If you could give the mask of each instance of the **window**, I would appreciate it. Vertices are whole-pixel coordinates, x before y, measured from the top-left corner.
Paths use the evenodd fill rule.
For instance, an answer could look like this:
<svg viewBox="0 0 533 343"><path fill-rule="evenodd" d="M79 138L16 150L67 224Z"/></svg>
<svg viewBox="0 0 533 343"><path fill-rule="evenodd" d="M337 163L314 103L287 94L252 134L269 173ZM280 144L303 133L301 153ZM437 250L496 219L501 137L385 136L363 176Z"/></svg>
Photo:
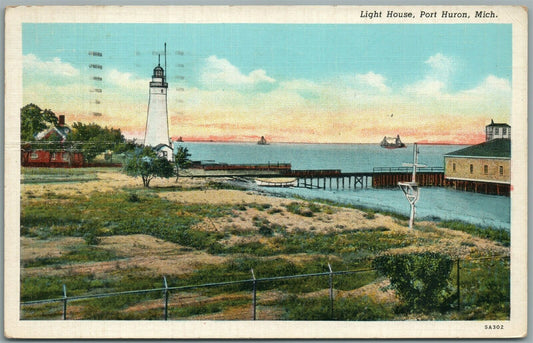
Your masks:
<svg viewBox="0 0 533 343"><path fill-rule="evenodd" d="M498 135L499 133L499 128L495 128L495 135Z"/></svg>
<svg viewBox="0 0 533 343"><path fill-rule="evenodd" d="M452 168L453 172L457 171L456 170L456 163L453 163Z"/></svg>
<svg viewBox="0 0 533 343"><path fill-rule="evenodd" d="M68 161L70 160L69 156L69 153L65 152L63 152L62 154L62 158L64 161Z"/></svg>
<svg viewBox="0 0 533 343"><path fill-rule="evenodd" d="M54 160L54 162L57 158L57 156L55 152L53 152L51 156L51 160Z"/></svg>
<svg viewBox="0 0 533 343"><path fill-rule="evenodd" d="M38 159L38 155L37 152L32 152L30 156L30 160L31 159L33 160Z"/></svg>
<svg viewBox="0 0 533 343"><path fill-rule="evenodd" d="M472 175L473 172L473 168L474 170L473 165L474 164L470 164L470 172Z"/></svg>
<svg viewBox="0 0 533 343"><path fill-rule="evenodd" d="M504 137L507 133L507 128L502 128L502 135L504 135Z"/></svg>
<svg viewBox="0 0 533 343"><path fill-rule="evenodd" d="M484 170L484 174L488 174L488 165L484 165L484 169L482 170Z"/></svg>
<svg viewBox="0 0 533 343"><path fill-rule="evenodd" d="M502 175L503 175L504 170L503 166L499 166L499 174Z"/></svg>

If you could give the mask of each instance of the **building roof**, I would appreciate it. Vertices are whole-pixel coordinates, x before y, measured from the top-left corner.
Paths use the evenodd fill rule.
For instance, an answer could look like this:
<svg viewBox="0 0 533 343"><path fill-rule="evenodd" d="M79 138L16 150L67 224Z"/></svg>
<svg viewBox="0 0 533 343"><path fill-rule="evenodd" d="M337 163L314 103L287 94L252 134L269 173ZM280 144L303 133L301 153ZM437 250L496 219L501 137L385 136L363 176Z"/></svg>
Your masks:
<svg viewBox="0 0 533 343"><path fill-rule="evenodd" d="M168 145L160 143L161 144L156 145L153 149L156 151L159 151L166 148L170 149L172 148Z"/></svg>
<svg viewBox="0 0 533 343"><path fill-rule="evenodd" d="M38 140L48 139L53 136L56 136L61 141L65 141L67 137L71 130L67 127L66 126L62 126L60 127L52 127L44 130L35 135L35 138Z"/></svg>
<svg viewBox="0 0 533 343"><path fill-rule="evenodd" d="M494 122L492 119L491 122L488 126L487 124L486 127L495 126L502 126L509 127L511 126L506 123L494 123Z"/></svg>
<svg viewBox="0 0 533 343"><path fill-rule="evenodd" d="M445 156L451 156L474 157L490 157L511 158L511 139L494 139L489 141L445 154Z"/></svg>

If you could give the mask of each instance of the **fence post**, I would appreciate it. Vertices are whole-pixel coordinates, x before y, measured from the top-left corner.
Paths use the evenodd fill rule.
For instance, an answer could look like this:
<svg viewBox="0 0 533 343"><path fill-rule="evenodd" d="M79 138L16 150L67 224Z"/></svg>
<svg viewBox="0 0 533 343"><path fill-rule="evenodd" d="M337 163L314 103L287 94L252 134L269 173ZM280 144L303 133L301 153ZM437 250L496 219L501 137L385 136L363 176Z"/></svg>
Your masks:
<svg viewBox="0 0 533 343"><path fill-rule="evenodd" d="M253 320L256 320L256 280L254 272L252 267L251 271L253 280L253 296L252 300L253 306L252 314Z"/></svg>
<svg viewBox="0 0 533 343"><path fill-rule="evenodd" d="M168 286L166 278L166 276L164 276L164 285L165 289L164 294L165 298L164 315L164 319L165 321L168 320L168 303L169 297Z"/></svg>
<svg viewBox="0 0 533 343"><path fill-rule="evenodd" d="M332 269L330 263L328 263L329 273L329 288L330 306L330 319L333 319L333 314L334 310L333 305L334 305L333 288L333 274Z"/></svg>
<svg viewBox="0 0 533 343"><path fill-rule="evenodd" d="M63 320L66 320L67 318L67 293L66 286L67 285L63 284Z"/></svg>
<svg viewBox="0 0 533 343"><path fill-rule="evenodd" d="M458 257L457 262L457 298L458 306L458 310L459 312L461 308L460 293L460 260Z"/></svg>

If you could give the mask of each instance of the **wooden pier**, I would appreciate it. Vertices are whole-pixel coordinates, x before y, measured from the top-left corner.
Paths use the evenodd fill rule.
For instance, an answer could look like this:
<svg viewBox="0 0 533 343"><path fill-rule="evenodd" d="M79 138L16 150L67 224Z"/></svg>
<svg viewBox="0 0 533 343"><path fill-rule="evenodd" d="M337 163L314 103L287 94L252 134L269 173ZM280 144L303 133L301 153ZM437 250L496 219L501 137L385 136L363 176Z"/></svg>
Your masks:
<svg viewBox="0 0 533 343"><path fill-rule="evenodd" d="M398 183L411 181L412 175L412 168L404 167L388 167L384 168L376 168L371 172L361 172L343 173L339 170L295 170L283 174L298 178L298 187L313 189L349 189L366 188L370 187L375 188L389 188L398 187ZM417 170L416 180L420 186L434 186L441 187L446 185L443 168L437 167L423 168Z"/></svg>
<svg viewBox="0 0 533 343"><path fill-rule="evenodd" d="M373 169L372 176L372 188L381 188L396 187L399 182L408 182L412 180L412 167L377 167ZM441 187L446 185L446 181L444 177L444 170L440 167L428 167L417 169L416 182L421 186L434 186Z"/></svg>
<svg viewBox="0 0 533 343"><path fill-rule="evenodd" d="M298 183L298 187L313 189L355 189L359 186L361 188L368 188L372 183L372 173L368 172L356 173L343 173L339 172L329 174L324 172L316 174L312 173L312 171L305 171L304 175L301 171L296 171L293 176L297 177Z"/></svg>
<svg viewBox="0 0 533 343"><path fill-rule="evenodd" d="M398 187L398 182L411 181L412 168L406 167L381 167L375 168L370 172L344 172L334 169L292 170L290 164L286 163L277 163L273 164L269 163L268 165L228 165L224 164L208 165L202 166L202 173L195 173L194 177L224 177L257 178L265 177L272 178L278 177L283 178L292 177L297 179L297 187L312 189L329 189L338 190L364 188L379 188ZM422 168L417 171L417 182L422 186L444 186L444 175L443 168L439 167L432 167L430 168Z"/></svg>
<svg viewBox="0 0 533 343"><path fill-rule="evenodd" d="M408 182L412 180L412 167L376 167L370 172L352 172L344 173L337 169L313 170L292 170L290 163L270 163L259 165L230 165L224 164L206 165L188 170L195 171L187 176L194 177L229 177L249 179L268 178L284 178L291 177L296 179L296 187L311 189L322 189L339 190L363 188L397 188L399 182ZM425 167L417 169L416 181L420 187L448 187L460 190L479 193L510 196L511 185L476 181L466 181L445 179L443 167Z"/></svg>

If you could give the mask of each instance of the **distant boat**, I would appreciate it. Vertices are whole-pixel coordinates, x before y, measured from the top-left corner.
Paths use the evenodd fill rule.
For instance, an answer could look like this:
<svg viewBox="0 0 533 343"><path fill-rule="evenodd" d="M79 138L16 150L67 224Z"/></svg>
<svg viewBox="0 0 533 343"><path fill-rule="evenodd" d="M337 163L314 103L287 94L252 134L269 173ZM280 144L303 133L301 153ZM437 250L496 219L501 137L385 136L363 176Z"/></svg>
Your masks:
<svg viewBox="0 0 533 343"><path fill-rule="evenodd" d="M265 136L261 136L261 139L256 143L259 145L267 145L269 144L264 137Z"/></svg>
<svg viewBox="0 0 533 343"><path fill-rule="evenodd" d="M384 137L380 144L381 147L389 149L406 148L405 144L401 142L400 137L398 134L396 138L392 137Z"/></svg>
<svg viewBox="0 0 533 343"><path fill-rule="evenodd" d="M298 185L298 179L294 178L258 178L254 180L258 186L269 187L297 187Z"/></svg>

